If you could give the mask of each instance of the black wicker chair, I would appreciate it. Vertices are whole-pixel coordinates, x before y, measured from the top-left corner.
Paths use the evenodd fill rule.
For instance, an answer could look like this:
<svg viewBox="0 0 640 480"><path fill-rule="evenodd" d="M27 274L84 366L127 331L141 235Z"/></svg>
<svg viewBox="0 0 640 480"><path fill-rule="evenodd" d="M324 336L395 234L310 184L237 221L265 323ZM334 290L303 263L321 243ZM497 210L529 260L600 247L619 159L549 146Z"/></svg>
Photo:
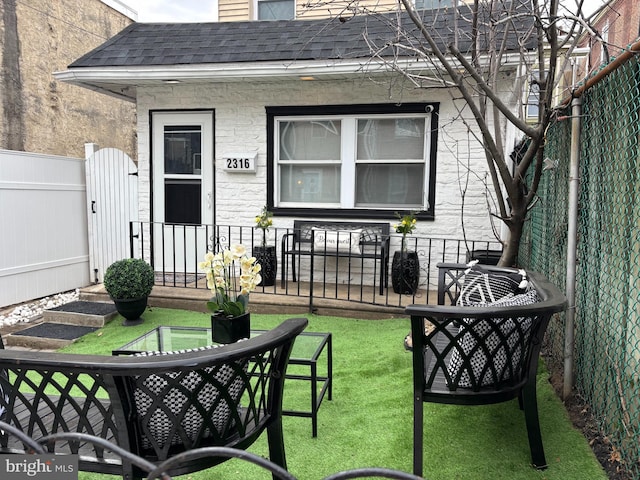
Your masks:
<svg viewBox="0 0 640 480"><path fill-rule="evenodd" d="M272 462L286 470L286 460L282 427L282 397L286 370L293 342L309 323L305 318L287 320L272 330L251 339L216 348L169 354L146 356L107 356L0 350L0 372L7 371L9 376L0 375L0 409L5 409L0 419L30 438L37 439L61 433L95 436L109 442L139 458L159 465L175 456L195 449L219 446L246 450L265 430L268 436L269 454ZM125 479L144 478L147 474L127 457L115 454L102 445L80 440L47 444L48 453L79 454L79 470L119 475ZM180 475L210 467L224 461L227 456L186 456L166 472L170 475ZM29 447L6 430L0 433L0 454L24 453Z"/></svg>
<svg viewBox="0 0 640 480"><path fill-rule="evenodd" d="M413 346L414 419L414 475L423 475L423 402L469 405L493 404L518 398L524 412L533 465L537 468L545 468L546 464L539 423L536 394L536 376L540 349L547 326L553 314L565 310L566 298L555 286L538 274L527 273L523 281L521 271L490 266L469 267L461 264L439 264L438 305L410 305L405 311L410 315ZM444 306L447 299L452 305Z"/></svg>

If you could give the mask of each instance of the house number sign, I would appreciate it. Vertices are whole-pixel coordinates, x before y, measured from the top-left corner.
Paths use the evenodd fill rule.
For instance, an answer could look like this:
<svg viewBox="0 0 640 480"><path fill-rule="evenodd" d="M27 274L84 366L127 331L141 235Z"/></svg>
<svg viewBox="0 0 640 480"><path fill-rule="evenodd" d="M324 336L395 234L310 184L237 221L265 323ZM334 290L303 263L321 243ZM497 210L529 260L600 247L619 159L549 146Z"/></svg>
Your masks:
<svg viewBox="0 0 640 480"><path fill-rule="evenodd" d="M223 169L230 172L256 172L256 163L257 153L238 153L228 155L223 158Z"/></svg>

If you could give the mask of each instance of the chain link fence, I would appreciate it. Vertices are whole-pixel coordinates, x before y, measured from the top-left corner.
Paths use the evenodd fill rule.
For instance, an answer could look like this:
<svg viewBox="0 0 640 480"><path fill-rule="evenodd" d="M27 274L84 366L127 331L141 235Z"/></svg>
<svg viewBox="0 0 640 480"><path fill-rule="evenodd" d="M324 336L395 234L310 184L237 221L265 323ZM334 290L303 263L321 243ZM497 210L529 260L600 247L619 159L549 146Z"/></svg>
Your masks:
<svg viewBox="0 0 640 480"><path fill-rule="evenodd" d="M575 388L590 406L602 432L611 442L614 455L635 480L640 479L640 142L640 63L636 57L628 61L585 92L582 99L579 188L575 331ZM546 169L539 191L539 200L531 213L519 258L522 266L545 273L556 285L566 285L566 271L571 123L571 110L560 113L547 134ZM547 343L548 363L552 373L562 373L564 357L565 318L550 326Z"/></svg>

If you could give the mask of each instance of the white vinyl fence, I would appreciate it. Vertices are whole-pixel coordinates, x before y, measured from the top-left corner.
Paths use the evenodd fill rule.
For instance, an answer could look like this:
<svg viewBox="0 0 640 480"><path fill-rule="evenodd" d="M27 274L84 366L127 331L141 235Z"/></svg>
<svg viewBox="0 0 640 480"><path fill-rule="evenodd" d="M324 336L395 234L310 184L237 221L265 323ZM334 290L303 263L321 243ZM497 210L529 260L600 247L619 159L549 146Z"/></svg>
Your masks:
<svg viewBox="0 0 640 480"><path fill-rule="evenodd" d="M89 285L90 279L85 174L85 159L0 150L0 307L6 306Z"/></svg>

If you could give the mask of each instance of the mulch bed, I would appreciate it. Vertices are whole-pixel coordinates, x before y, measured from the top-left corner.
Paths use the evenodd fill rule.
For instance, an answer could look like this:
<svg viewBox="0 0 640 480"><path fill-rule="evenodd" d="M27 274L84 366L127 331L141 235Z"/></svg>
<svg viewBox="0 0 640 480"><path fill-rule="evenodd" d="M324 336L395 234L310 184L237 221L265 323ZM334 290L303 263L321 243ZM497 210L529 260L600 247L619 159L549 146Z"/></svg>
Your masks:
<svg viewBox="0 0 640 480"><path fill-rule="evenodd" d="M595 417L592 412L590 405L586 403L582 397L574 393L564 403L570 418L575 427L581 431L587 440L593 452L607 474L610 480L627 480L633 477L631 474L620 461L620 455L610 441L608 437L601 432ZM558 396L562 399L562 388L563 382L562 373L552 375L550 380Z"/></svg>

